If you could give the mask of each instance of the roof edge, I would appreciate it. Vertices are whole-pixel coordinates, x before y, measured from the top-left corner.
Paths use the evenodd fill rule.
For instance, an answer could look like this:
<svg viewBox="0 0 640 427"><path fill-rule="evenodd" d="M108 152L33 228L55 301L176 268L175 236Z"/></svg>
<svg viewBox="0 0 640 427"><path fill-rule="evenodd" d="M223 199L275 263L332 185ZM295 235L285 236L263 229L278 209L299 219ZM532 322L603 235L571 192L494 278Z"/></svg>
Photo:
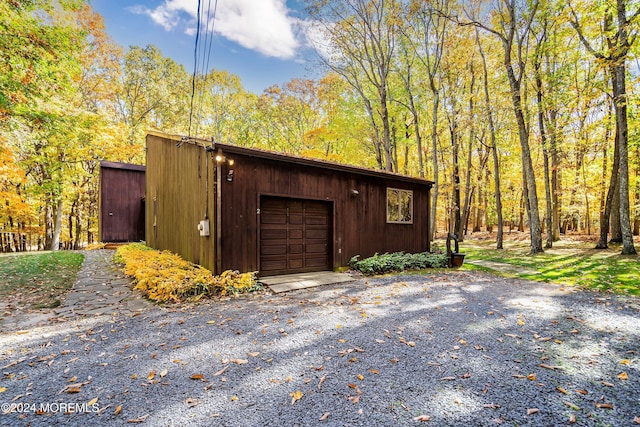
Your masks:
<svg viewBox="0 0 640 427"><path fill-rule="evenodd" d="M156 131L148 131L147 134L162 138L184 143L188 143L201 146L210 145L222 151L246 156L255 157L295 164L357 174L404 181L422 185L432 186L434 182L426 179L404 175L396 173L331 162L323 160L289 155L287 154L253 148L243 147L229 144L217 143L205 139L192 137L188 138L176 135L167 134Z"/></svg>

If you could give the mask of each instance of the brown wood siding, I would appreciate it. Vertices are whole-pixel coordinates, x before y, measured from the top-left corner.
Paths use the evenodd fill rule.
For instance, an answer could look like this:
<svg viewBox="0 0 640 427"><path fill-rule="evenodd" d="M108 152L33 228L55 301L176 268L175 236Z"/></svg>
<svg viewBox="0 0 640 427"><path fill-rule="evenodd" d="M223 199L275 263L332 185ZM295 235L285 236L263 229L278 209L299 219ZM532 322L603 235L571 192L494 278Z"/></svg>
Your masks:
<svg viewBox="0 0 640 427"><path fill-rule="evenodd" d="M147 135L147 164L146 211L147 219L146 232L148 245L154 248L173 252L192 262L200 264L213 271L215 264L215 221L214 210L215 202L214 193L215 177L214 162L201 146L186 143L178 148L176 141L152 135ZM207 237L201 237L197 225L208 214L211 234Z"/></svg>
<svg viewBox="0 0 640 427"><path fill-rule="evenodd" d="M104 162L101 166L100 173L100 190L99 204L100 208L99 225L99 239L103 242L124 242L141 241L145 239L145 217L143 200L145 195L145 176L144 167L139 166Z"/></svg>

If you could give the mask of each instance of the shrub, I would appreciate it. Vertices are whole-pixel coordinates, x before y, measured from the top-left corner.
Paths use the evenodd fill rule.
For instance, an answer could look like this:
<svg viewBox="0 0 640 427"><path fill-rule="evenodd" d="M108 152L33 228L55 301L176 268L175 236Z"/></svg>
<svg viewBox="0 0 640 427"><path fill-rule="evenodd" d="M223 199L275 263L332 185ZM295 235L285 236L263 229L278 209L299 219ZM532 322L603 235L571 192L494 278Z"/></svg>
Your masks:
<svg viewBox="0 0 640 427"><path fill-rule="evenodd" d="M359 255L354 256L349 262L350 267L366 275L381 274L397 271L412 270L416 270L430 268L447 267L447 257L443 254L437 254L426 252L411 254L407 254L403 252L397 252L393 253L386 253L382 255L376 253L374 256L358 261Z"/></svg>
<svg viewBox="0 0 640 427"><path fill-rule="evenodd" d="M254 273L242 273L229 270L224 272L219 276L213 276L211 272L203 267L186 261L179 256L168 251L160 251L154 250L140 243L133 243L118 248L114 257L115 261L124 265L123 272L134 279L135 289L142 291L149 299L159 302L177 302L189 299L195 300L216 295L224 295L245 293L262 289L260 285L256 282Z"/></svg>

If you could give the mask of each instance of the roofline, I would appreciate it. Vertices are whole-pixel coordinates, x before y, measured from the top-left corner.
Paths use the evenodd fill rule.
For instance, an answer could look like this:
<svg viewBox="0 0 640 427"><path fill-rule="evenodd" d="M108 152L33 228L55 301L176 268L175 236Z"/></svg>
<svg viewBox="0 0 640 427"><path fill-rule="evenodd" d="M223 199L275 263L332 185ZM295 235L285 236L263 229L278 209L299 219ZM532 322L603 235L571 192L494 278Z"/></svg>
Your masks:
<svg viewBox="0 0 640 427"><path fill-rule="evenodd" d="M147 168L143 165L132 164L126 163L116 162L104 161L104 160L100 162L100 168L120 169L125 170L140 171L144 172Z"/></svg>
<svg viewBox="0 0 640 427"><path fill-rule="evenodd" d="M186 138L176 135L172 135L154 131L147 131L147 134L180 142L204 146L211 146L223 152L289 163L331 170L375 177L402 181L431 187L435 182L428 180L390 172L347 165L322 160L300 157L264 150L214 142L199 138Z"/></svg>

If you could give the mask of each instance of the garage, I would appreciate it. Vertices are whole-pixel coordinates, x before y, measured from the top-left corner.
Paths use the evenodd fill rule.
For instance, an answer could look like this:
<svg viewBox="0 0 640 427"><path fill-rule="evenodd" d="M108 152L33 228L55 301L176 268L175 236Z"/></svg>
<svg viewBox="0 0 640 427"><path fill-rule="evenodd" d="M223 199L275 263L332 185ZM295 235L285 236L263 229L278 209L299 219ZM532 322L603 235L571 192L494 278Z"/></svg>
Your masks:
<svg viewBox="0 0 640 427"><path fill-rule="evenodd" d="M260 200L260 227L259 234L260 256L260 271L262 276L298 273L331 270L330 254L331 248L331 202L264 196Z"/></svg>

